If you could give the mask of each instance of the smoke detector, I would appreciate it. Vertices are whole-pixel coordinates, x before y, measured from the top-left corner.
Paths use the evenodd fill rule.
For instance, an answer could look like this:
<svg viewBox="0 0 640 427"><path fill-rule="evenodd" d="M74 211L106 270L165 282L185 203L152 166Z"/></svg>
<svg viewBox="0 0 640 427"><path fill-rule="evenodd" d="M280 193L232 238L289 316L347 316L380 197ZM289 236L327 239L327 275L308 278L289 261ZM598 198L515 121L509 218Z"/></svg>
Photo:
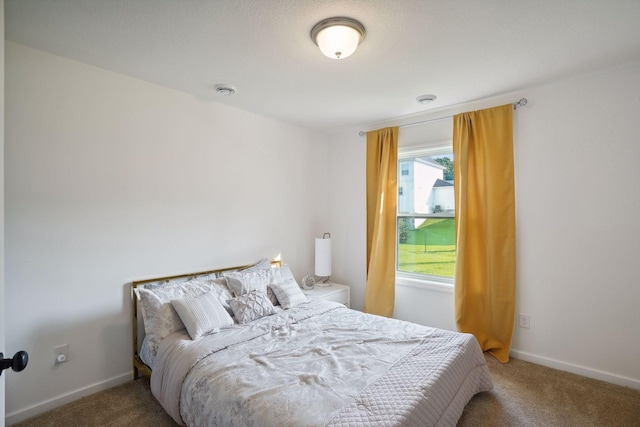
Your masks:
<svg viewBox="0 0 640 427"><path fill-rule="evenodd" d="M223 84L218 84L220 85L216 85L216 92L221 95L228 96L234 95L236 92L236 88L232 86Z"/></svg>
<svg viewBox="0 0 640 427"><path fill-rule="evenodd" d="M416 101L419 103L424 105L429 104L436 100L436 95L430 94L426 94L428 95L423 95L416 98Z"/></svg>

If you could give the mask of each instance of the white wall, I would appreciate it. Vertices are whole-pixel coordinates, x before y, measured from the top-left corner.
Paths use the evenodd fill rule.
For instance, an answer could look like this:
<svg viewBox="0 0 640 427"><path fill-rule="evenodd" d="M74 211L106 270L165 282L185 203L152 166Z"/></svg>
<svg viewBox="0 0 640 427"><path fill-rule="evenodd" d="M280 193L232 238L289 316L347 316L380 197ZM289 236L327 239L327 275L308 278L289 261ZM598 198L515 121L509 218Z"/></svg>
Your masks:
<svg viewBox="0 0 640 427"><path fill-rule="evenodd" d="M625 68L574 78L431 114L372 125L368 129L495 106L527 97L530 104L514 113L514 123L517 219L517 312L531 314L531 329L516 328L513 343L513 356L640 389L640 309L640 280L636 269L640 249L640 166L640 66L636 64ZM330 177L331 229L335 247L340 248L340 266L335 269L334 279L352 285L352 307L362 309L365 281L365 140L354 130L330 136ZM395 317L452 330L455 326L452 293L397 285ZM442 139L441 122L435 122L433 131L426 125L400 129L400 142L406 135L411 145L419 143L415 132L423 131L426 139ZM615 205L593 206L594 200L616 200ZM607 170L605 175L593 171Z"/></svg>
<svg viewBox="0 0 640 427"><path fill-rule="evenodd" d="M26 349L31 357L28 369L8 379L7 413L9 423L129 378L131 364L128 282L134 279L245 263L281 253L299 279L313 268L313 238L329 230L333 239L333 279L352 286L352 307L362 309L365 281L365 140L354 130L326 136L217 104L200 102L188 95L10 43L6 43L5 138L6 318L15 319L7 330L6 349ZM526 95L530 104L515 113L518 250L517 311L531 314L531 330L516 329L513 348L518 357L640 388L639 281L634 269L640 243L640 199L638 195L640 146L640 66L545 85L483 102L423 116L429 118L506 103ZM395 317L450 329L454 328L452 293L398 286ZM54 368L52 346L70 344L70 362ZM408 145L419 143L420 127L403 128L400 135ZM592 201L607 192L618 204L593 210ZM607 178L589 172L597 167L610 171ZM447 138L441 131L430 130L432 140ZM405 117L392 124L408 123L420 117ZM312 167L327 174L306 173Z"/></svg>
<svg viewBox="0 0 640 427"><path fill-rule="evenodd" d="M326 177L307 171L328 169L327 136L215 103L205 103L191 96L12 43L6 43L6 315L11 324L7 331L7 348L26 349L31 357L29 367L18 377L7 377L7 418L9 423L130 378L132 360L129 286L131 280L249 263L281 253L298 279L312 271L314 238L328 229L328 190ZM54 367L53 346L69 343L70 362Z"/></svg>

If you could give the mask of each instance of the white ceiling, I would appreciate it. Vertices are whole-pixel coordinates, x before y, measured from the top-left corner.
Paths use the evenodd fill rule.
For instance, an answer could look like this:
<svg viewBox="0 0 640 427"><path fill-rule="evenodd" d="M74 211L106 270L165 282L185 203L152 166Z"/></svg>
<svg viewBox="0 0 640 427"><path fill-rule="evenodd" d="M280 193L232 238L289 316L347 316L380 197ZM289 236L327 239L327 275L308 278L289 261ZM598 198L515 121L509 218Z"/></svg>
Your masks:
<svg viewBox="0 0 640 427"><path fill-rule="evenodd" d="M188 93L202 100L219 102L306 127L329 132L489 97L581 73L640 61L640 0L79 0L5 0L5 27L8 40ZM363 22L368 36L353 56L343 60L332 60L323 56L308 35L316 22L331 16L348 16ZM221 83L232 84L239 92L230 98L216 94L214 86ZM415 97L425 94L437 94L437 101L426 107L415 102Z"/></svg>

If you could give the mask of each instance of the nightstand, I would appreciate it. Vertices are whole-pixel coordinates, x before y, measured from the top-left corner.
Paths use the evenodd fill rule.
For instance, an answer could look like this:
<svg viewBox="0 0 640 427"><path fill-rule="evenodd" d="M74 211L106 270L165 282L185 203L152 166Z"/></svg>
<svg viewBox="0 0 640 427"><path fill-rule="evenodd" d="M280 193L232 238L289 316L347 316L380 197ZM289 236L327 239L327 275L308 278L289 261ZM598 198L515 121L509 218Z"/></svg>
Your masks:
<svg viewBox="0 0 640 427"><path fill-rule="evenodd" d="M328 282L326 286L320 286L316 285L312 290L302 290L309 300L318 299L332 301L344 304L348 308L350 308L350 286Z"/></svg>

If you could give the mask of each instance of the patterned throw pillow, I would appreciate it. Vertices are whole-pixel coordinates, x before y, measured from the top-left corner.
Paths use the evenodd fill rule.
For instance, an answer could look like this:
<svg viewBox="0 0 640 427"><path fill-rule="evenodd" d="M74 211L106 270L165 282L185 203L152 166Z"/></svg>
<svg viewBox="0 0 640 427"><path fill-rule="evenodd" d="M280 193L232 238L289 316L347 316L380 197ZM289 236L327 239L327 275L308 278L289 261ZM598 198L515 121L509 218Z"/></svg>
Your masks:
<svg viewBox="0 0 640 427"><path fill-rule="evenodd" d="M195 296L200 295L211 290L211 285L206 283L195 281L186 281L178 283L171 283L165 286L160 286L137 288L136 293L141 303L146 335L153 335L158 339L162 339L171 333L186 328L169 302L173 299L177 299L187 296Z"/></svg>
<svg viewBox="0 0 640 427"><path fill-rule="evenodd" d="M271 268L258 270L249 272L244 271L229 273L224 275L227 280L227 285L236 297L247 293L256 290L267 294L273 305L277 304L277 299L269 287L269 285L273 273Z"/></svg>
<svg viewBox="0 0 640 427"><path fill-rule="evenodd" d="M260 260L260 261L253 265L244 269L240 270L240 271L244 273L248 273L261 270L268 269L272 266L269 260L265 258L264 258Z"/></svg>
<svg viewBox="0 0 640 427"><path fill-rule="evenodd" d="M146 284L142 287L136 288L135 292L139 301L150 352L155 356L161 340L173 332L185 329L185 325L173 307L171 301L189 296L194 297L212 291L230 314L232 313L227 301L233 297L226 284L226 280L197 277L186 281L178 282L169 282Z"/></svg>
<svg viewBox="0 0 640 427"><path fill-rule="evenodd" d="M229 303L234 314L236 321L241 324L244 324L265 316L271 315L276 313L275 308L265 293L260 291L253 290L230 300Z"/></svg>
<svg viewBox="0 0 640 427"><path fill-rule="evenodd" d="M232 317L233 313L227 301L234 297L232 293L227 284L227 280L224 278L218 278L214 279L209 279L205 282L211 285L211 291L215 296L216 298Z"/></svg>
<svg viewBox="0 0 640 427"><path fill-rule="evenodd" d="M289 280L281 283L275 283L270 285L270 286L283 309L288 309L296 305L307 301L306 297L300 288L298 284L293 278Z"/></svg>
<svg viewBox="0 0 640 427"><path fill-rule="evenodd" d="M278 268L271 268L269 275L269 284L279 283L286 282L290 280L296 281L288 265L283 266Z"/></svg>
<svg viewBox="0 0 640 427"><path fill-rule="evenodd" d="M265 293L267 293L268 278L268 269L264 269L246 273L244 272L237 272L227 273L223 276L226 278L228 287L236 297L255 290Z"/></svg>
<svg viewBox="0 0 640 427"><path fill-rule="evenodd" d="M216 295L212 291L196 297L186 297L182 299L170 301L172 305L180 317L193 341L203 336L212 333L218 332L222 329L233 325L234 321L219 301Z"/></svg>

